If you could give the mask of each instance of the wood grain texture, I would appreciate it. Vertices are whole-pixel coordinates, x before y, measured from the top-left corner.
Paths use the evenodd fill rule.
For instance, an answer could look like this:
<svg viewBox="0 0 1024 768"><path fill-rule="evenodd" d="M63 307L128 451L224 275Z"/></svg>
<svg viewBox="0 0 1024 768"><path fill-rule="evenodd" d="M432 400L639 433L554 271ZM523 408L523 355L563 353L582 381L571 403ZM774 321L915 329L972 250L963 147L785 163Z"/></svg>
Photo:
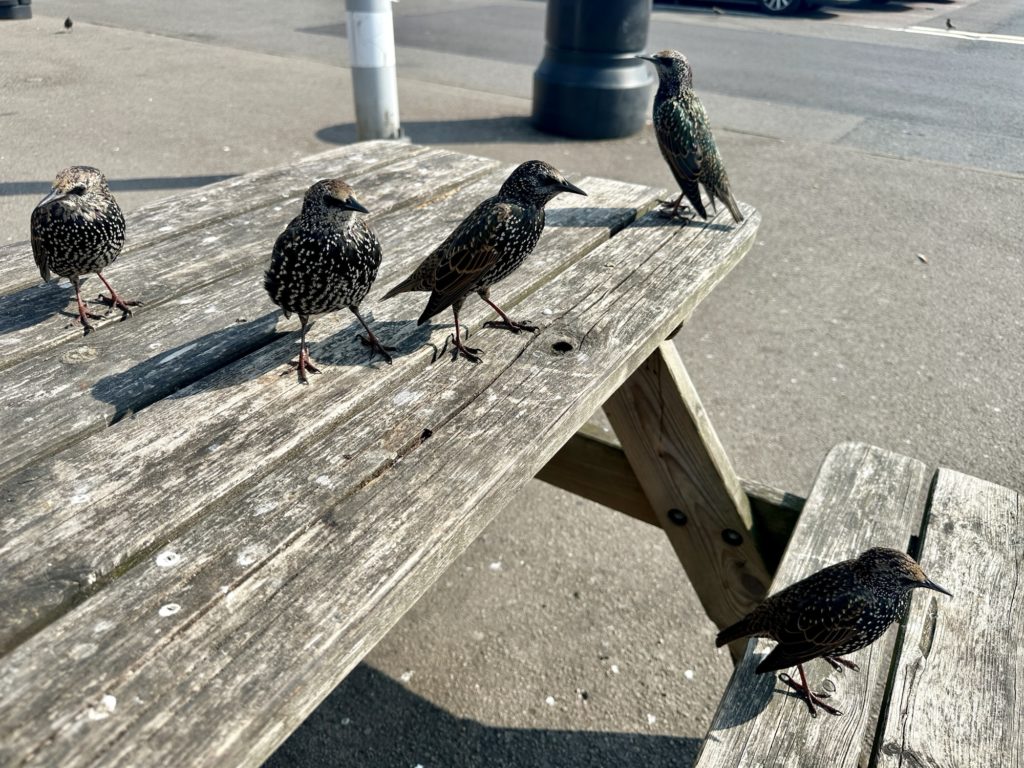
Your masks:
<svg viewBox="0 0 1024 768"><path fill-rule="evenodd" d="M1021 589L1024 542L1024 510L1019 492L953 471L940 468L931 499L921 563L929 577L953 593L953 598L927 590L915 591L893 681L887 716L875 759L878 766L955 766L959 768L1024 765L1024 601Z"/></svg>
<svg viewBox="0 0 1024 768"><path fill-rule="evenodd" d="M771 580L751 535L751 517L749 503L672 342L663 342L655 351L607 401L605 411L633 469L709 617L720 629L733 623L754 608L765 595ZM685 517L681 525L670 518L681 512Z"/></svg>
<svg viewBox="0 0 1024 768"><path fill-rule="evenodd" d="M398 141L380 140L351 144L271 168L231 178L165 198L126 213L126 240L121 257L127 259L138 249L160 241L177 237L189 230L203 227L211 222L282 202L303 194L306 188L320 178L337 176L354 177L399 159L427 153L429 148ZM0 246L0 297L42 283L33 259L30 243L26 241ZM25 234L28 235L30 211L25 211ZM111 269L112 275L121 263Z"/></svg>
<svg viewBox="0 0 1024 768"><path fill-rule="evenodd" d="M11 724L5 758L66 765L162 763L258 765L409 607L518 490L737 262L754 237L759 217L747 207L748 221L740 228L668 227L650 217L583 257L553 280L531 271L509 288L538 281L539 286L515 302L516 315L529 316L543 326L538 336L488 331L473 334L486 353L482 364L424 363L431 356L420 330L411 351L386 372L357 368L338 372L338 387L308 387L298 395L257 352L192 387L184 396L203 415L237 386L264 402L251 409L234 402L235 420L212 453L206 440L191 447L210 463L224 462L235 449L231 432L264 413L294 407L289 427L310 421L296 451L279 451L272 463L250 454L246 468L250 485L235 480L231 495L215 491L216 474L189 486L188 493L161 494L167 475L149 481L164 514L181 521L188 506L213 505L182 527L166 529L159 541L73 610L11 651L0 663L0 723ZM138 415L134 429L161 429L160 410L182 405L165 400ZM490 313L477 301L465 309L472 328ZM258 429L265 449L277 450L277 431ZM425 331L440 345L448 326ZM320 349L345 347L333 336ZM131 426L119 423L97 439Z"/></svg>
<svg viewBox="0 0 1024 768"><path fill-rule="evenodd" d="M394 301L378 309L377 300L424 252L427 234L410 226L410 237L394 241L366 305L395 318L377 332L400 349L395 365L367 364L367 353L355 338L356 323L346 312L320 318L310 336L313 356L327 371L308 388L295 385L293 377L279 375L294 351L295 335L280 339L213 374L195 387L188 387L47 460L30 463L0 484L0 497L11 512L0 517L0 563L11 590L4 595L8 609L0 612L0 649L7 648L59 615L119 569L149 550L165 537L189 525L212 502L255 480L289 452L305 452L310 440L361 411L372 415L383 388L416 378L450 330L415 326L423 297ZM631 220L638 208L654 205L659 191L611 181L587 179L580 182L592 194L586 198L568 196L550 211L551 223L534 255L513 277L497 286L492 296L513 307L517 296L547 282ZM475 195L466 195L457 208L430 220L435 242L444 238L438 224L479 201ZM477 327L492 311L479 300L468 305L464 315L468 328ZM654 232L653 237L668 239L668 233Z"/></svg>
<svg viewBox="0 0 1024 768"><path fill-rule="evenodd" d="M836 674L820 659L804 665L811 687L820 691L827 676L836 686L831 702L845 713L839 718L823 713L812 720L803 701L793 695L771 674L757 675L753 670L774 644L764 639L750 641L746 654L734 672L696 763L699 768L750 766L755 767L857 766L865 739L875 732L876 718L872 716L871 699L876 688L887 676L892 655L883 640L851 656L860 667L860 672ZM922 462L862 444L846 443L832 449L823 463L771 588L774 592L826 566L853 557L873 546L887 546L906 550L912 534L918 533L927 493L928 470Z"/></svg>
<svg viewBox="0 0 1024 768"><path fill-rule="evenodd" d="M121 294L145 301L143 306L135 308L133 320L154 312L182 293L208 285L242 269L266 266L275 238L301 208L302 190L286 200L211 223L199 229L186 230L177 237L161 241L117 263L108 276ZM475 176L497 168L498 162L440 150L427 150L351 177L351 183L363 204L377 217L400 207L412 207L443 197ZM0 369L62 344L87 340L120 322L120 312L92 322L97 331L83 339L81 327L69 324L66 308L74 302L73 292L53 282L3 297L0 306ZM89 296L98 280L84 285L85 296ZM235 318L223 319L229 325Z"/></svg>
<svg viewBox="0 0 1024 768"><path fill-rule="evenodd" d="M104 332L71 338L60 345L40 348L29 358L0 370L0 428L6 433L8 450L0 459L0 478L100 430L116 419L135 412L276 339L295 323L284 320L261 286L274 234L270 231L260 261L183 292L170 293L164 301L152 303L128 322L109 323ZM438 196L429 175L387 188L374 194L380 213L371 219L386 248L377 284L397 281L422 255L423 243L469 211L475 199L500 184L508 170L470 157L456 164L447 155L444 171L451 181L461 181L460 194ZM139 255L158 262L170 259L167 254L181 247L178 241L167 241ZM257 248L246 241L240 249L246 259ZM300 209L296 200L281 216L287 218ZM253 234L237 220L232 220L246 239ZM240 250L225 243L220 258ZM375 307L367 301L364 308L372 318ZM232 234L231 222L223 223L224 230Z"/></svg>

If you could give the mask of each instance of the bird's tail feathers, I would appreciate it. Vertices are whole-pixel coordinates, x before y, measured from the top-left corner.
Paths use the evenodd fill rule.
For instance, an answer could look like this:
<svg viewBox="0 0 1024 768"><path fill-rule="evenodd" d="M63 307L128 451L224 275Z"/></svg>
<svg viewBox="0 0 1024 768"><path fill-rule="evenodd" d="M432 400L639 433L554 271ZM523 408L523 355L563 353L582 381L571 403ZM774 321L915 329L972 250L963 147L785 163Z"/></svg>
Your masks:
<svg viewBox="0 0 1024 768"><path fill-rule="evenodd" d="M727 189L722 190L721 198L728 208L734 220L737 224L744 221L744 217L740 211L739 207L730 190L726 188Z"/></svg>
<svg viewBox="0 0 1024 768"><path fill-rule="evenodd" d="M414 283L415 274L410 276L390 289L382 298L382 300L386 300L392 298L400 293L416 290Z"/></svg>
<svg viewBox="0 0 1024 768"><path fill-rule="evenodd" d="M426 306L418 320L416 325L422 325L430 319L448 307L452 305L453 301L434 291L432 291Z"/></svg>
<svg viewBox="0 0 1024 768"><path fill-rule="evenodd" d="M749 615L734 624L720 631L716 638L716 647L720 647L731 642L748 636L755 633L754 632Z"/></svg>

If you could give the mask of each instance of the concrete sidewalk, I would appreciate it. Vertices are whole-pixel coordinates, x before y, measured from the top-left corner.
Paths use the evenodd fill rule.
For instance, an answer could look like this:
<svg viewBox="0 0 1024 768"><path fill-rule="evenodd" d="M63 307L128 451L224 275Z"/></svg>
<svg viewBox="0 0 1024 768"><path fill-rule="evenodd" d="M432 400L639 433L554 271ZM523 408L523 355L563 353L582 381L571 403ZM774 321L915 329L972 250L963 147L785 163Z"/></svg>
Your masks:
<svg viewBox="0 0 1024 768"><path fill-rule="evenodd" d="M866 441L1015 487L1024 485L1019 443L1024 417L1019 407L1019 347L1024 321L1019 311L1022 177L878 155L834 143L858 126L858 116L707 93L704 97L738 197L759 206L765 218L756 248L705 304L677 341L724 445L741 474L804 495L827 448L846 438ZM660 532L535 482L465 555L272 760L272 765L437 766L689 766L731 669L727 655L713 650L713 631ZM0 243L27 239L29 212L61 166L84 162L104 169L125 209L173 192L293 159L354 139L349 71L308 57L275 55L76 21L73 35L62 34L55 3L40 3L35 20L0 25ZM527 124L529 66L450 56L443 63L472 71L448 82L430 81L425 59L443 54L403 50L400 90L403 123L412 140L506 160L545 159L562 169L672 188L649 127L637 137L607 142L568 142L538 133Z"/></svg>

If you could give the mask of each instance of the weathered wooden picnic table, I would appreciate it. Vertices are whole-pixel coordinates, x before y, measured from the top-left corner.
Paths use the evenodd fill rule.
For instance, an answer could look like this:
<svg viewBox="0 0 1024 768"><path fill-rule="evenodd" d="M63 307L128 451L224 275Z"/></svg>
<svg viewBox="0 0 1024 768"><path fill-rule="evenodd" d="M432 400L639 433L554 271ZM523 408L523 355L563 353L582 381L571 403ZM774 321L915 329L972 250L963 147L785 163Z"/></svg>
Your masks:
<svg viewBox="0 0 1024 768"><path fill-rule="evenodd" d="M748 611L765 592L770 579L752 535L751 506L787 507L787 500L740 481L731 470L669 337L750 248L760 217L747 205L741 226L725 216L683 227L651 212L663 191L599 178L572 177L590 196L556 198L540 245L522 269L494 290L503 307L541 327L536 335L482 329L490 308L472 300L461 315L485 354L481 363L432 359L452 329L446 322L416 327L425 296L411 293L383 304L378 299L505 178L510 169L494 161L398 142L372 142L345 147L288 166L229 180L150 205L129 215L127 248L108 273L123 294L146 302L124 323L114 314L87 337L70 323L68 286L41 285L26 243L0 249L0 427L5 435L0 474L0 763L6 765L256 765L278 745L373 646L530 478L538 474L579 489L582 454L608 449L576 434L603 405L635 471L626 478L626 495L641 489L643 500L609 499L609 503L665 527L710 617L721 627ZM310 332L311 351L324 373L300 387L285 362L297 353L297 322L283 320L260 284L274 238L297 211L308 184L328 176L344 176L370 211L386 254L376 286L363 306L377 335L398 348L393 366L369 360L349 312L320 317ZM581 484L598 497L610 484L593 474Z"/></svg>

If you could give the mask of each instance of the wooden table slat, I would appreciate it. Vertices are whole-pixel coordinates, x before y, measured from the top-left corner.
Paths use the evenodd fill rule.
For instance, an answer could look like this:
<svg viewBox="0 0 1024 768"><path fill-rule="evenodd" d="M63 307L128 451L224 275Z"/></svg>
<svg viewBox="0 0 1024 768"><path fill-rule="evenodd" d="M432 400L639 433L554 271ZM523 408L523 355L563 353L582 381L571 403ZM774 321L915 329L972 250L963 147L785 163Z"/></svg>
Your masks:
<svg viewBox="0 0 1024 768"><path fill-rule="evenodd" d="M0 650L62 612L91 585L185 526L213 501L256 478L293 450L305 451L312 440L343 419L363 411L371 413L383 389L419 377L432 352L428 342L439 348L450 329L446 324L418 327L409 321L418 315L426 296L414 293L409 301L396 300L382 307L395 318L381 334L400 349L394 365L365 365L366 351L353 339L351 317L339 313L318 319L313 336L313 356L327 366L310 387L299 387L291 377L279 375L295 344L294 337L281 339L202 381L57 455L24 468L0 483L0 495L16 513L0 518L0 555L11 585L8 610L0 612ZM550 279L629 221L637 209L655 204L657 190L595 179L583 181L592 197L565 197L565 208L552 207L550 225L533 257L494 294L505 306L514 307L519 293ZM492 310L476 300L464 312L469 328L479 324ZM379 279L367 303L371 308L392 281ZM406 242L406 259L422 257L422 244ZM671 228L649 233L660 241L670 237ZM395 279L401 258L388 263ZM502 332L487 332L500 339Z"/></svg>
<svg viewBox="0 0 1024 768"><path fill-rule="evenodd" d="M939 469L932 497L921 563L930 578L953 593L953 598L928 590L915 591L891 689L887 716L876 756L877 766L954 766L964 768L1017 765L1024 752L1024 608L1019 586L1023 578L1024 520L1021 493L947 469Z"/></svg>
<svg viewBox="0 0 1024 768"><path fill-rule="evenodd" d="M25 715L53 724L49 735L27 726L16 729L9 740L11 754L33 753L69 765L87 764L101 754L107 765L175 759L209 765L211 756L255 766L376 641L524 483L733 266L753 239L760 218L747 206L748 221L738 228L668 226L649 216L526 297L516 309L545 326L537 336L487 332L475 339L488 350L480 366L438 364L422 369L427 349L405 358L416 363L416 378L373 380L376 398L328 431L308 434L300 452L286 454L254 487L228 498L165 545L182 556L179 567L161 568L150 555L50 627L46 635L63 634L63 648L93 642L87 660L45 651L51 645L39 634L8 654L0 679L12 692L0 710L0 721L22 723ZM256 385L242 387L292 392L265 370ZM173 599L182 610L160 617L158 602ZM126 703L102 718L105 695ZM44 681L27 666L37 663L51 666ZM468 314L474 324L487 315L477 302ZM162 726L170 719L190 726L171 732ZM111 642L91 640L99 624ZM130 594L146 596L138 605L123 603ZM553 347L562 341L573 345L564 355ZM139 416L139 422L155 413L160 403ZM249 621L247 611L259 611L260 622ZM448 329L430 335L439 344Z"/></svg>

